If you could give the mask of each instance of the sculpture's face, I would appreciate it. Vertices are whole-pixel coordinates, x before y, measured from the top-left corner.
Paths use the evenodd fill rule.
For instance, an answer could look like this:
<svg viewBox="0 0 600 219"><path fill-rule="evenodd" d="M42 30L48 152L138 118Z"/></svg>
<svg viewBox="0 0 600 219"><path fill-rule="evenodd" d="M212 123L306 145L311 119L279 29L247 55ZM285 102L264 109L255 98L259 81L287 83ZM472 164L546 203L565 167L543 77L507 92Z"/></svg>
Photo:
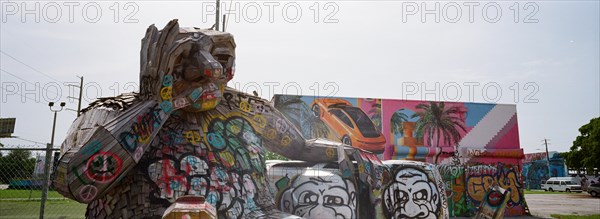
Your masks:
<svg viewBox="0 0 600 219"><path fill-rule="evenodd" d="M394 218L419 218L424 219L433 218L437 218L436 214L439 212L440 204L440 197L436 185L428 177L426 173L420 170L409 167L399 171L396 175L394 180L384 192L384 203L394 216Z"/></svg>
<svg viewBox="0 0 600 219"><path fill-rule="evenodd" d="M336 174L331 175L323 176L323 178L305 175L301 175L295 178L290 186L281 193L281 209L289 213L308 218L333 218L337 219L346 218L355 218L356 205L356 201L355 197L356 193L353 183L345 179Z"/></svg>
<svg viewBox="0 0 600 219"><path fill-rule="evenodd" d="M200 45L194 49L186 56L182 57L174 71L173 96L186 96L188 101L190 101L189 105L183 110L196 112L214 109L221 101L225 87L228 81L231 80L234 74L234 63L235 59L233 51L233 46L225 37L225 41L221 38L222 43L214 42L210 45ZM234 41L231 36L229 40Z"/></svg>

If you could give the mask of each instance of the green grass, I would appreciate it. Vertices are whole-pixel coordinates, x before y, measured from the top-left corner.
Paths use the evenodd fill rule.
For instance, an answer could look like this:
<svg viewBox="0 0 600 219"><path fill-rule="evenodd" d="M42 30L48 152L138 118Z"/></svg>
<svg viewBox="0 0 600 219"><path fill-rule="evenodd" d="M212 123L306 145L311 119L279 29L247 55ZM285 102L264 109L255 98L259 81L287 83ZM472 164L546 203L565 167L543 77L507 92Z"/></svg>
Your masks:
<svg viewBox="0 0 600 219"><path fill-rule="evenodd" d="M39 201L29 201L25 202L0 202L0 219L8 219L35 218L39 218L40 205ZM86 205L70 200L65 201L47 201L45 209L45 218L85 218Z"/></svg>
<svg viewBox="0 0 600 219"><path fill-rule="evenodd" d="M11 201L15 199L25 199L23 200L35 199L39 200L42 196L42 194L41 190L15 190L9 189L11 190L0 190L0 202L4 200L5 199L10 199ZM62 198L64 197L57 192L55 191L50 191L49 190L47 198L52 199Z"/></svg>
<svg viewBox="0 0 600 219"><path fill-rule="evenodd" d="M0 190L0 219L35 218L39 218L41 191L39 190ZM45 218L84 218L86 207L86 205L65 198L55 191L48 191L48 201L46 201L45 212Z"/></svg>
<svg viewBox="0 0 600 219"><path fill-rule="evenodd" d="M600 214L590 215L565 215L555 214L551 214L552 219L553 218L562 219L600 219Z"/></svg>

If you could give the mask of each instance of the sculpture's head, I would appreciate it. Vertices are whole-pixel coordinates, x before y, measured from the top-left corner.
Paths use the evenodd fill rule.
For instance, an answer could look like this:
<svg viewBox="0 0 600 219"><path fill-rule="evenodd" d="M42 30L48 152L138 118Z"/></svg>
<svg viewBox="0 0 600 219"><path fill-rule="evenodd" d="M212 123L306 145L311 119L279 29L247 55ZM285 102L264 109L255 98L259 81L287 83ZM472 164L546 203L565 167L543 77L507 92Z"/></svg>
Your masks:
<svg viewBox="0 0 600 219"><path fill-rule="evenodd" d="M233 78L235 65L235 43L232 35L224 32L195 28L179 28L176 20L172 20L163 30L158 31L153 25L149 27L145 37L142 41L140 91L142 97L153 98L158 98L160 102L168 101L171 107L178 108L185 104L184 110L191 111L204 111L214 109L220 102L227 82Z"/></svg>

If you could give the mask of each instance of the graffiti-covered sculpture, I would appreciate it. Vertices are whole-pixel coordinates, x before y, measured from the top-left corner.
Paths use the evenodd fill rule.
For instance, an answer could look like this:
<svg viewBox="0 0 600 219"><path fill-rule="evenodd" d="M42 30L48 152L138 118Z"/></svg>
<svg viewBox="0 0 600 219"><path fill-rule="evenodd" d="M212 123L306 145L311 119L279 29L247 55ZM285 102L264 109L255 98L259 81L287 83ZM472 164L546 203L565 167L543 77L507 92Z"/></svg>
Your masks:
<svg viewBox="0 0 600 219"><path fill-rule="evenodd" d="M330 153L333 147L316 146L305 140L295 127L265 100L226 87L226 83L234 76L235 46L232 35L218 31L194 28L180 28L176 20L172 20L161 32L153 25L149 27L142 42L140 82L140 93L101 99L91 104L73 124L62 146L62 155L56 171L55 187L61 194L83 203L89 203L86 214L87 218L160 218L165 210L179 197L186 195L204 196L208 202L216 207L219 218L251 218L258 217L283 218L289 215L278 211L268 185L264 163L266 149L294 159L316 162L337 161L337 153Z"/></svg>
<svg viewBox="0 0 600 219"><path fill-rule="evenodd" d="M436 167L430 164L413 161L405 161L395 160L393 161L384 161L392 173L391 182L386 185L382 194L383 206L383 212L386 218L406 218L425 219L448 218L447 200L445 194L445 186Z"/></svg>
<svg viewBox="0 0 600 219"><path fill-rule="evenodd" d="M292 178L289 184L279 195L278 201L280 209L286 212L291 212L296 215L302 216L308 218L325 218L348 219L356 218L357 194L353 182L333 173L322 171L308 171Z"/></svg>

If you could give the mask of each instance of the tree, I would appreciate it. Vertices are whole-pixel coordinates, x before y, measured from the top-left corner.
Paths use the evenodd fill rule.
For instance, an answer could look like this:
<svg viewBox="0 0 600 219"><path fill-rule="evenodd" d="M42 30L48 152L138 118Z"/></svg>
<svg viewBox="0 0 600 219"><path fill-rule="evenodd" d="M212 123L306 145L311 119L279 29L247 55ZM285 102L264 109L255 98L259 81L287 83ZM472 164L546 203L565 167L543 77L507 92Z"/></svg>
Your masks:
<svg viewBox="0 0 600 219"><path fill-rule="evenodd" d="M420 110L415 113L411 118L420 117L416 124L415 130L418 138L423 138L426 133L428 138L426 139L427 145L439 147L441 139L447 146L453 143L458 143L462 136L461 135L458 129L459 128L466 132L463 121L456 115L460 112L459 108L455 106L446 109L444 102L437 103L435 102L430 102L429 105L425 104L420 104L415 107ZM434 161L437 165L438 160L438 156L436 156ZM437 138L434 145L432 144L435 136Z"/></svg>
<svg viewBox="0 0 600 219"><path fill-rule="evenodd" d="M590 119L590 122L579 128L580 135L574 140L570 150L565 157L567 166L574 169L580 170L585 169L588 174L596 174L600 169L600 117Z"/></svg>
<svg viewBox="0 0 600 219"><path fill-rule="evenodd" d="M4 183L8 183L14 179L22 179L31 178L33 171L35 167L36 159L31 157L31 152L27 150L13 150L7 155L0 158L0 182Z"/></svg>

